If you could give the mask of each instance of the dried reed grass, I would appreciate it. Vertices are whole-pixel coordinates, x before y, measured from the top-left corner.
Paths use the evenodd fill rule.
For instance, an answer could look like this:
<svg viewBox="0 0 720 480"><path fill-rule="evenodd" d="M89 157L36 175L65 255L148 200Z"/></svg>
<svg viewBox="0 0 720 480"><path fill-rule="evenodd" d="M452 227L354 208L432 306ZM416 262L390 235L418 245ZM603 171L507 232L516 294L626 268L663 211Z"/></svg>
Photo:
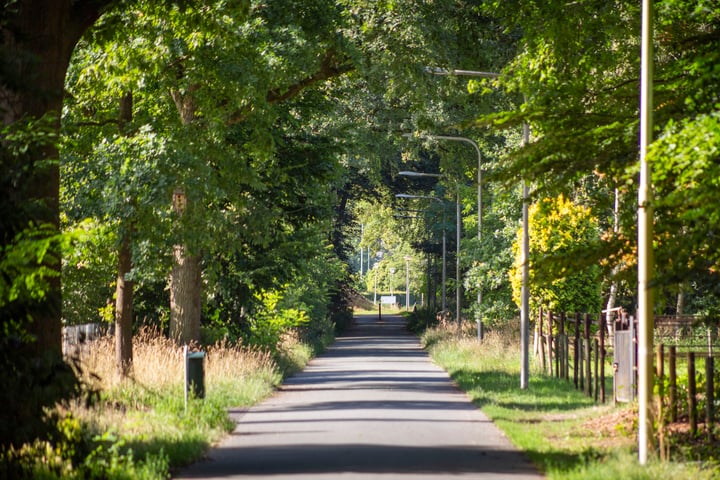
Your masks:
<svg viewBox="0 0 720 480"><path fill-rule="evenodd" d="M227 427L206 425L198 417L188 425L185 418L183 405L185 376L184 349L165 337L155 329L143 328L133 338L133 366L131 376L122 380L117 373L114 338L110 336L99 338L83 345L77 352L80 362L83 380L101 393L102 401L90 408L79 402L71 407L72 413L95 432L115 432L125 438L180 438L186 435L196 435L188 430L204 429L210 441L219 438ZM206 348L205 367L206 399L199 408L211 417L217 419L212 412L219 412L231 407L249 405L268 395L280 380L279 370L270 354L258 349L219 342ZM208 420L215 425L216 420Z"/></svg>
<svg viewBox="0 0 720 480"><path fill-rule="evenodd" d="M184 350L155 329L143 327L133 338L133 368L129 381L156 390L176 389L182 387L184 380ZM240 381L245 378L259 374L263 377L272 376L276 367L270 354L255 348L232 345L224 340L206 348L205 371L207 382ZM106 391L116 388L125 381L118 376L115 355L114 336L105 336L89 342L78 351L85 381L99 390Z"/></svg>

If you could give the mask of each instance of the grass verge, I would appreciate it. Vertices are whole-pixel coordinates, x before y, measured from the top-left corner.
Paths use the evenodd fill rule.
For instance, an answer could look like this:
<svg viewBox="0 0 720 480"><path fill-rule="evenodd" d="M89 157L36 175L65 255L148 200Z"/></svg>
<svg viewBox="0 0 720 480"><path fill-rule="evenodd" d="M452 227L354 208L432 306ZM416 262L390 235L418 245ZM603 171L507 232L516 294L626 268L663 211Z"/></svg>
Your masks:
<svg viewBox="0 0 720 480"><path fill-rule="evenodd" d="M520 365L518 335L511 332L491 331L481 343L468 337L460 338L451 330L431 329L423 333L422 340L435 362L447 370L455 381L510 439L515 445L526 453L531 460L550 479L601 479L618 478L629 479L686 478L701 479L720 478L720 469L712 460L706 463L652 462L646 466L637 465L635 425L637 415L633 405L598 405L578 391L568 382L542 375L532 366L529 389L519 389Z"/></svg>
<svg viewBox="0 0 720 480"><path fill-rule="evenodd" d="M299 341L296 335L285 336L275 356L257 349L220 343L207 347L205 361L205 399L190 398L186 406L184 395L184 363L183 350L168 339L151 331L142 331L133 340L134 362L132 378L118 379L115 370L113 337L103 338L87 344L78 352L84 380L98 395L92 403L80 402L66 406L53 413L57 415L58 435L48 442L38 442L7 453L0 463L0 478L79 479L167 479L172 471L199 459L210 446L223 438L235 426L228 416L228 408L250 406L268 396L286 375L302 369L317 349Z"/></svg>

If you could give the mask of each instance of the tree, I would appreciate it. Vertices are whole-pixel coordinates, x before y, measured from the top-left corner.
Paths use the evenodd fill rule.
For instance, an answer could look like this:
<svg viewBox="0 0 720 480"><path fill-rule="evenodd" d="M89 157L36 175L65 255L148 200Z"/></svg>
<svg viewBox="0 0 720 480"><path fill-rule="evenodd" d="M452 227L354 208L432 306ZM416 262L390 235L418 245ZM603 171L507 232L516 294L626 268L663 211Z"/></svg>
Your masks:
<svg viewBox="0 0 720 480"><path fill-rule="evenodd" d="M504 75L495 82L481 81L481 88L501 87L524 97L523 108L484 117L479 123L510 127L529 121L534 138L529 146L511 155L503 176L509 180L520 176L538 187L537 196L572 195L572 191L593 176L603 177L606 191L591 204L605 229L613 225L608 214L614 188L619 188L622 197L636 197L637 158L640 12L638 3L621 1L574 4L553 2L486 2L482 8L508 29L517 33L519 47L515 56L503 69ZM668 0L657 3L655 26L655 125L658 136L670 138L680 132L679 123L703 133L705 120L695 121L718 110L712 92L717 90L717 76L712 73L718 54L718 11L704 2L687 2ZM709 263L697 269L685 262L671 261L679 250L689 253L688 257L702 258L709 241L699 227L714 222L711 212L702 211L703 221L679 221L685 208L679 201L682 182L674 183L674 177L683 173L677 169L684 161L675 162L672 156L679 152L668 147L677 143L670 141L654 151L654 162L659 173L653 180L658 187L656 216L658 285L671 288L692 278L702 283L713 268ZM617 235L607 235L602 245L596 247L595 257L611 259L603 264L608 275L615 265L623 265L618 275L634 285L635 249L635 205L626 201ZM666 204L665 198L673 198L674 205Z"/></svg>
<svg viewBox="0 0 720 480"><path fill-rule="evenodd" d="M580 206L562 196L550 199L544 199L532 205L529 210L530 228L530 277L531 307L534 311L541 307L547 311L588 312L594 313L599 312L602 298L600 292L599 266L591 260L584 268L577 266L578 262L571 260L588 245L596 244L599 240L598 224L589 208ZM520 303L522 230L519 230L513 248L515 255L515 265L510 274L513 291L513 298L518 306Z"/></svg>
<svg viewBox="0 0 720 480"><path fill-rule="evenodd" d="M63 83L71 52L82 33L95 21L109 1L66 1L25 0L16 2L4 2L0 15L0 114L3 120L0 135L1 189L4 193L0 203L0 311L3 327L0 343L0 378L3 408L0 435L0 446L17 445L47 433L45 408L78 393L78 383L72 371L60 358L60 252L65 241L58 231L59 218L58 203L59 181L56 145L59 113L62 106Z"/></svg>
<svg viewBox="0 0 720 480"><path fill-rule="evenodd" d="M109 1L58 2L39 0L28 0L7 4L0 16L0 27L2 31L2 82L0 86L0 107L4 125L21 125L17 122L35 122L47 117L53 131L57 131L57 115L61 110L64 79L73 48L83 32L93 24ZM6 164L9 174L3 189L8 194L3 201L3 232L2 244L6 255L12 248L17 235L34 225L49 225L56 233L59 220L58 209L59 178L55 143L45 140L30 142L16 165ZM36 339L34 349L38 352L50 350L60 352L60 299L59 278L56 272L48 278L49 288L42 298L23 307L33 319L30 328ZM54 248L46 258L50 271L59 272L59 252ZM5 150L3 157L5 163L15 155Z"/></svg>

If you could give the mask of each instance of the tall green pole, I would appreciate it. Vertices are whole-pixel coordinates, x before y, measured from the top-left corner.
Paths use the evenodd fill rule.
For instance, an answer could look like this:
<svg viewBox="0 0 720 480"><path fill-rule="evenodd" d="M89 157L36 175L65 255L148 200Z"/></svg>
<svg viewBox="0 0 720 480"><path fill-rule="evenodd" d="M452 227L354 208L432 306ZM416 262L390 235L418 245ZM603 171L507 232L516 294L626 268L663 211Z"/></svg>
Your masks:
<svg viewBox="0 0 720 480"><path fill-rule="evenodd" d="M654 328L652 279L654 262L653 253L653 217L651 179L651 169L646 160L647 149L652 140L653 116L653 88L652 4L650 0L643 0L642 7L641 72L640 105L640 171L638 201L638 400L639 404L638 441L639 463L643 465L647 462L652 431L651 404L653 385L653 332Z"/></svg>
<svg viewBox="0 0 720 480"><path fill-rule="evenodd" d="M527 181L523 179L522 194L522 222L523 226L522 235L521 264L522 262L521 293L520 332L521 342L521 365L520 388L526 390L529 386L529 300L530 295L529 284L529 270L530 256L529 233L529 194ZM529 142L529 124L523 123L523 146L527 146Z"/></svg>

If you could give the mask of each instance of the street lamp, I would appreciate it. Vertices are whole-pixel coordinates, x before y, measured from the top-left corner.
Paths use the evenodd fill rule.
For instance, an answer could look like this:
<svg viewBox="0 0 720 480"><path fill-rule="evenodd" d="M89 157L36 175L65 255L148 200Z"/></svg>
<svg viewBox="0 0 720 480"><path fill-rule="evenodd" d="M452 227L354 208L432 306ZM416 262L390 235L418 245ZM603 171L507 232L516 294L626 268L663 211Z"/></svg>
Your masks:
<svg viewBox="0 0 720 480"><path fill-rule="evenodd" d="M477 208L478 222L477 233L478 243L480 244L482 240L482 156L479 147L475 141L467 137L459 136L435 135L423 135L424 138L435 140L442 140L462 142L469 144L474 147L477 154L478 160L477 189ZM478 326L477 334L480 341L483 337L482 322L482 289L478 285L478 294L477 298L478 312L478 318L477 320ZM411 137L411 134L403 134L407 137ZM484 74L490 75L486 72L477 72ZM458 294L458 306L460 296ZM401 175L407 172L400 172Z"/></svg>
<svg viewBox="0 0 720 480"><path fill-rule="evenodd" d="M520 388L524 389L528 388L529 370L529 249L529 216L528 212L529 194L527 184L523 179L522 206L523 228L521 256L522 271L521 290L521 313L520 317L521 337L521 365ZM425 67L425 72L436 75L447 76L466 76L495 79L501 77L501 73L469 70L451 69L446 69L435 67ZM523 123L523 147L529 143L529 124Z"/></svg>
<svg viewBox="0 0 720 480"><path fill-rule="evenodd" d="M639 464L646 464L648 457L649 437L652 427L652 420L650 412L654 381L653 364L653 339L654 319L653 315L654 301L652 288L653 276L653 218L651 178L651 169L646 157L648 147L652 141L653 119L653 81L652 4L651 0L642 0L641 43L640 125L640 173L638 195L638 364L638 405L639 409L638 430Z"/></svg>
<svg viewBox="0 0 720 480"><path fill-rule="evenodd" d="M462 216L461 218L460 199L459 186L456 185L456 270L456 322L458 326L458 330L460 333L461 321L461 293L460 256L461 226ZM401 171L397 173L404 176L425 177L433 177L438 178L444 175L419 172L407 171Z"/></svg>
<svg viewBox="0 0 720 480"><path fill-rule="evenodd" d="M409 261L413 258L409 256L405 256L404 259L406 263L406 311L409 311L409 303L410 299L409 288Z"/></svg>
<svg viewBox="0 0 720 480"><path fill-rule="evenodd" d="M443 204L443 227L442 250L442 311L446 312L446 239L445 216L445 208ZM396 194L396 198L413 199L428 199L442 203L442 200L436 197L419 195L403 194ZM423 175L416 172L409 172L416 176L421 176ZM433 176L433 174L424 174L428 176Z"/></svg>

